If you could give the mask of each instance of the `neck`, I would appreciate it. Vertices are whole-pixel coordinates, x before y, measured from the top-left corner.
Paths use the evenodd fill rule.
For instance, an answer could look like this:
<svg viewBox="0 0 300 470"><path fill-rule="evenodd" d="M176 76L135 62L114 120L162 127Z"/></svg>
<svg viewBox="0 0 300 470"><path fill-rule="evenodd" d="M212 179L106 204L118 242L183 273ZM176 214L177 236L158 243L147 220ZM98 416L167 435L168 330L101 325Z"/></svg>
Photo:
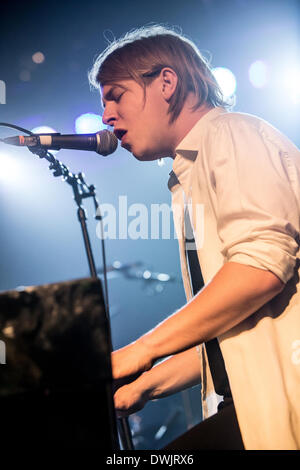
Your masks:
<svg viewBox="0 0 300 470"><path fill-rule="evenodd" d="M200 119L214 107L205 103L199 108L192 112L192 108L194 105L194 101L190 96L186 101L186 102L180 114L172 126L173 126L173 131L174 138L173 145L174 147L172 157L174 160L175 156L175 150L178 145Z"/></svg>

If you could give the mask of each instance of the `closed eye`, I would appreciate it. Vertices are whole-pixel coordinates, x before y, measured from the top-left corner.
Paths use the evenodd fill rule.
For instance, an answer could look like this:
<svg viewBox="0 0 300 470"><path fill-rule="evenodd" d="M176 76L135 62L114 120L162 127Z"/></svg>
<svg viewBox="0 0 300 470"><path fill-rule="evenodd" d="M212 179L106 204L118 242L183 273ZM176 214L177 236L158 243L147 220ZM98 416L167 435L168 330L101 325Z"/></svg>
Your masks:
<svg viewBox="0 0 300 470"><path fill-rule="evenodd" d="M112 100L116 102L117 104L119 102L124 93L125 92L121 93L121 94L117 96L112 98Z"/></svg>
<svg viewBox="0 0 300 470"><path fill-rule="evenodd" d="M107 92L105 96L103 96L102 103L103 108L105 109L106 102L109 101L113 101L117 103L118 103L125 92L127 90L123 90L119 95L116 91L116 87L113 87ZM118 88L120 88L119 86Z"/></svg>

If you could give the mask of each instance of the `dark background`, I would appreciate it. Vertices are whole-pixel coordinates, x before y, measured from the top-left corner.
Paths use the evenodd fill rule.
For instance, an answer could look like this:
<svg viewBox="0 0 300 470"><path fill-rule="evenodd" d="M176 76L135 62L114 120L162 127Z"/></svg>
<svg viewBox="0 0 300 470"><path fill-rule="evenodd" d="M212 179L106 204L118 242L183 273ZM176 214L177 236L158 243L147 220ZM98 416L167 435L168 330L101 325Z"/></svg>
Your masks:
<svg viewBox="0 0 300 470"><path fill-rule="evenodd" d="M74 120L84 112L101 113L99 93L90 90L87 75L95 57L108 45L105 37L119 36L132 29L151 23L159 23L182 28L183 33L195 42L206 57L210 57L213 66L224 66L232 70L237 80L236 103L235 110L258 115L277 127L299 146L300 142L299 124L300 120L299 104L293 102L284 84L284 78L291 68L299 65L299 0L212 0L162 1L152 0L148 2L132 1L85 1L0 3L0 79L6 82L6 104L0 104L0 120L30 129L47 124L62 133L75 133ZM0 207L1 219L0 242L0 290L12 289L20 285L35 285L89 276L89 272L71 189L59 179L54 179L45 160L40 160L26 150L0 145ZM125 263L143 262L143 269L170 274L176 279L163 286L154 283L117 276L109 279L109 291L113 347L121 347L155 325L184 303L184 294L180 278L177 240L106 240L107 261L110 266L116 260ZM150 209L150 203L171 203L167 186L168 174L171 169L171 161L161 168L156 162L140 163L120 147L113 156L104 159L90 152L61 151L58 158L68 165L73 172L83 171L89 184L95 184L100 202L113 204L117 208L119 195L126 195L129 204L142 203ZM133 416L131 422L137 431L136 446L141 449L160 447L201 418L198 409L199 391L196 387L185 398L181 394L148 404L144 411ZM269 81L264 89L253 88L247 76L250 63L259 59L265 60L269 67ZM87 201L88 224L97 266L102 267L100 240L96 236L93 205ZM43 64L34 64L31 57L38 50L46 56ZM159 427L167 422L167 430L162 439L153 438ZM0 138L16 133L0 127Z"/></svg>

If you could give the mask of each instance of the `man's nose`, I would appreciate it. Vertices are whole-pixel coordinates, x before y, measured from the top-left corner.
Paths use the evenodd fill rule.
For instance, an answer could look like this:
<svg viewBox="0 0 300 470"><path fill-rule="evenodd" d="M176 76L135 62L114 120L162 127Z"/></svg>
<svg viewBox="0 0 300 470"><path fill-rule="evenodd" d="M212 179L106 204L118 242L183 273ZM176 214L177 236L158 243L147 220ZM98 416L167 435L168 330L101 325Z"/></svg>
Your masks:
<svg viewBox="0 0 300 470"><path fill-rule="evenodd" d="M102 116L102 118L103 124L113 126L115 121L116 121L116 114L113 110L113 109L108 106L107 105Z"/></svg>

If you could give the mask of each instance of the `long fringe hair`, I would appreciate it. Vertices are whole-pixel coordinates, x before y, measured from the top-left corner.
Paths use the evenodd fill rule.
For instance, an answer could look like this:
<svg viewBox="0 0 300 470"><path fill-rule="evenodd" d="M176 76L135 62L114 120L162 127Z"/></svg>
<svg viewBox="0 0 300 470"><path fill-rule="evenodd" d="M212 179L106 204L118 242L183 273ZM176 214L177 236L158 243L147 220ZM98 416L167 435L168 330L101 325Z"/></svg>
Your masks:
<svg viewBox="0 0 300 470"><path fill-rule="evenodd" d="M146 88L159 74L164 67L170 67L175 71L178 77L178 82L175 92L170 101L169 110L171 122L175 121L181 111L187 97L190 92L194 93L197 99L193 111L205 103L214 106L220 106L227 107L231 105L223 99L222 93L206 59L202 55L194 43L182 35L169 28L158 25L153 26L143 27L127 33L121 38L112 42L98 57L89 73L90 84L96 88L124 80L132 79L141 85L146 93Z"/></svg>

